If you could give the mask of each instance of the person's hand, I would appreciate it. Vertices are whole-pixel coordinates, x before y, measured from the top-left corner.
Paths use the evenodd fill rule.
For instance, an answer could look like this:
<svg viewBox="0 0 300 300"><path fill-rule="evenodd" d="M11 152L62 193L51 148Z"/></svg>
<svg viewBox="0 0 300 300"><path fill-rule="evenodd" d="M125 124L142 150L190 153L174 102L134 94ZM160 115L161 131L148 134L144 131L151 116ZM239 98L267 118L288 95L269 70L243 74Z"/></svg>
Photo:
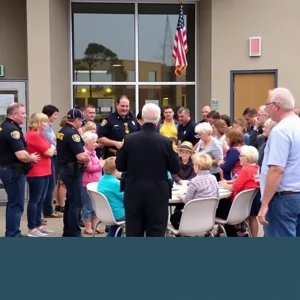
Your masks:
<svg viewBox="0 0 300 300"><path fill-rule="evenodd" d="M182 185L182 181L180 179L178 183L180 185Z"/></svg>
<svg viewBox="0 0 300 300"><path fill-rule="evenodd" d="M30 156L32 160L33 163L39 162L41 158L39 154L36 152L34 154L33 152Z"/></svg>
<svg viewBox="0 0 300 300"><path fill-rule="evenodd" d="M118 149L120 149L122 145L122 142L115 142L115 147Z"/></svg>
<svg viewBox="0 0 300 300"><path fill-rule="evenodd" d="M222 180L219 182L219 186L223 188L225 188L226 184L227 184L226 180Z"/></svg>
<svg viewBox="0 0 300 300"><path fill-rule="evenodd" d="M268 210L268 205L263 205L262 203L260 210L258 214L258 219L260 223L260 224L265 225L269 224L268 223L267 219L266 221L266 217Z"/></svg>
<svg viewBox="0 0 300 300"><path fill-rule="evenodd" d="M177 194L177 196L181 201L183 199L184 195L182 193L178 193L180 194Z"/></svg>
<svg viewBox="0 0 300 300"><path fill-rule="evenodd" d="M220 166L221 165L225 162L223 160L219 160L218 163L219 168Z"/></svg>
<svg viewBox="0 0 300 300"><path fill-rule="evenodd" d="M105 161L106 160L103 160L102 156L99 160L99 164L101 167L102 168L103 168Z"/></svg>

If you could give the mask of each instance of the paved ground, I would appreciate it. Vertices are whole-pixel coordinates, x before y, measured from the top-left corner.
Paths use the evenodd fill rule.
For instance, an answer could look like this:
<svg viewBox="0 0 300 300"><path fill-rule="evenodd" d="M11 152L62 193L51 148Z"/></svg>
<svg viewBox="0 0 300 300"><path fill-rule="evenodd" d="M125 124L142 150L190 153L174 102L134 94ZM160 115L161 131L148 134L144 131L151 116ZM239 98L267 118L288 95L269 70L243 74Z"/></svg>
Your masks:
<svg viewBox="0 0 300 300"><path fill-rule="evenodd" d="M63 220L62 218L56 219L52 219L48 218L47 221L47 227L55 231L53 237L61 237L62 233L63 224ZM3 237L5 234L5 206L0 206L0 237ZM22 234L26 235L28 231L27 226L27 222L26 207L22 218L21 225ZM263 236L263 231L261 226L260 229L259 236ZM103 229L104 231L104 225L100 224L99 229ZM98 233L97 237L104 237L105 235L106 234L99 235ZM83 236L87 237L91 237L92 236L86 235Z"/></svg>

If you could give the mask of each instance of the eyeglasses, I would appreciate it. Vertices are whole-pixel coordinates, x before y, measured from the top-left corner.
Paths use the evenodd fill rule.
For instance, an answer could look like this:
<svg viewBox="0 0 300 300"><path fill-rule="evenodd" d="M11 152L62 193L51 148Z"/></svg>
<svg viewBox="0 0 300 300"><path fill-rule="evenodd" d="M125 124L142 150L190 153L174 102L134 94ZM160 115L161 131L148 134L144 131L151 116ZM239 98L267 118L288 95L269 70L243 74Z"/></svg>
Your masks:
<svg viewBox="0 0 300 300"><path fill-rule="evenodd" d="M265 108L268 109L268 106L272 104L276 104L276 102L270 102L265 104Z"/></svg>

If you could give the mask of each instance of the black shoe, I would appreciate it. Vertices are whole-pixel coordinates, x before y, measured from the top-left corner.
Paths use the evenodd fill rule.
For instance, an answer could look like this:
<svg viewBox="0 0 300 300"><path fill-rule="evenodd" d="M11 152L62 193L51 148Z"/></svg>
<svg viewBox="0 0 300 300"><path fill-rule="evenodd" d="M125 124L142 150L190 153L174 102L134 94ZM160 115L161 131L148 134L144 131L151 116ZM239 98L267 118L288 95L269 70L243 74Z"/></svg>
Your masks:
<svg viewBox="0 0 300 300"><path fill-rule="evenodd" d="M83 224L83 220L80 220L80 224L79 222L80 226L81 227L85 227L84 222Z"/></svg>
<svg viewBox="0 0 300 300"><path fill-rule="evenodd" d="M108 233L110 228L108 225L106 225L105 230L106 233Z"/></svg>
<svg viewBox="0 0 300 300"><path fill-rule="evenodd" d="M59 206L55 206L55 211L57 212L64 213L64 207Z"/></svg>

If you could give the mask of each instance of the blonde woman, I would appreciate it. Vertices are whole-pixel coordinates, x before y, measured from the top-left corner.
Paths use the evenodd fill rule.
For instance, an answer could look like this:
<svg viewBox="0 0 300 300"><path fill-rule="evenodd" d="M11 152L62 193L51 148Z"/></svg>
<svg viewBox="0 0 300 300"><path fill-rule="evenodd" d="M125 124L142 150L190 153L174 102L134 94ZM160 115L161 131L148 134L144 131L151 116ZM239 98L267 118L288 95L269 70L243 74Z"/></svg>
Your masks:
<svg viewBox="0 0 300 300"><path fill-rule="evenodd" d="M198 153L193 155L192 159L194 164L194 170L197 175L191 181L189 185L185 196L180 193L178 196L184 204L194 199L201 198L218 198L219 194L218 183L216 177L210 173L209 169L210 170L212 166L212 161L211 157L207 154L202 153ZM170 220L174 228L178 229L179 227L182 211L178 210L171 216Z"/></svg>
<svg viewBox="0 0 300 300"><path fill-rule="evenodd" d="M87 121L83 128L83 132L91 131L91 132L95 133L97 132L97 128L95 122L91 121Z"/></svg>
<svg viewBox="0 0 300 300"><path fill-rule="evenodd" d="M51 169L51 158L54 154L57 148L49 142L41 133L46 127L48 123L48 116L42 113L34 113L29 120L29 130L26 134L26 140L29 153L38 153L41 158L39 162L35 163L27 175L27 180L29 187L29 199L27 209L27 217L29 230L28 235L30 237L42 237L50 235L54 233L54 231L48 229L42 225L41 217L43 204L47 193L50 176L52 176Z"/></svg>

